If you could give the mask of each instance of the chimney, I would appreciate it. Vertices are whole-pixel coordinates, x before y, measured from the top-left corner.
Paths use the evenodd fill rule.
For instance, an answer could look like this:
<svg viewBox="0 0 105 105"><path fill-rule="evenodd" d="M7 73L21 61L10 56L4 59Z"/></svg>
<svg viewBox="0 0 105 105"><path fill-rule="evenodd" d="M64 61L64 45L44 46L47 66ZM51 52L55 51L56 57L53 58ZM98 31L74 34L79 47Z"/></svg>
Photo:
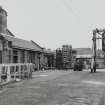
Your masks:
<svg viewBox="0 0 105 105"><path fill-rule="evenodd" d="M0 33L6 34L7 24L7 13L0 5Z"/></svg>

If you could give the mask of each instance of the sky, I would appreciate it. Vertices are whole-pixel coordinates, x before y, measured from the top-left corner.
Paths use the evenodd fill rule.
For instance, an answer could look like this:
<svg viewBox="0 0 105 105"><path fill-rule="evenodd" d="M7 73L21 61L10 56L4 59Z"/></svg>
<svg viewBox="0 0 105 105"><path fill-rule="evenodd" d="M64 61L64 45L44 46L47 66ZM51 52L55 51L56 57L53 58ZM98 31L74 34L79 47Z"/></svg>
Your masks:
<svg viewBox="0 0 105 105"><path fill-rule="evenodd" d="M28 40L32 40L39 44L40 46L54 50L60 47L65 44L72 45L73 48L87 47L91 47L92 45L92 31L97 28L102 29L100 28L105 28L105 11L104 13L105 7L105 0L0 0L0 4L8 13L8 29L17 37Z"/></svg>

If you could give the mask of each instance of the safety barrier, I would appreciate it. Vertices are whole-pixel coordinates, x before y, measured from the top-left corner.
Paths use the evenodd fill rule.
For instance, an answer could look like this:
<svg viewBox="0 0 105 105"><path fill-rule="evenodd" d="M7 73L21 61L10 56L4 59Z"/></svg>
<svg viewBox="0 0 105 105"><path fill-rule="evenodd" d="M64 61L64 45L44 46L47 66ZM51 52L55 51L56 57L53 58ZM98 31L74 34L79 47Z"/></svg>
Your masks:
<svg viewBox="0 0 105 105"><path fill-rule="evenodd" d="M14 64L0 64L0 82L5 82L16 81L27 78L28 79L32 77L32 73L34 70L35 65L31 63L18 63Z"/></svg>

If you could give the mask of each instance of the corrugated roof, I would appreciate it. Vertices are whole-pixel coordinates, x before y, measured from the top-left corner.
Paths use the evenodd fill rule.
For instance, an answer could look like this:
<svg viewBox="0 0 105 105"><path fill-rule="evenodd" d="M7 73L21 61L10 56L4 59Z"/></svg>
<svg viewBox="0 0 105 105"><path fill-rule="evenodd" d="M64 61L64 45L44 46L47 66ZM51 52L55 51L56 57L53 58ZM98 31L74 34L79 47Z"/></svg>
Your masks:
<svg viewBox="0 0 105 105"><path fill-rule="evenodd" d="M47 54L51 54L51 55L55 53L49 49L43 49L44 53Z"/></svg>
<svg viewBox="0 0 105 105"><path fill-rule="evenodd" d="M89 56L89 54L87 55L76 55L76 58L91 58L92 57L91 53Z"/></svg>
<svg viewBox="0 0 105 105"><path fill-rule="evenodd" d="M37 51L43 52L42 51L41 47L37 47L39 46L36 44L34 44L30 41L25 40L21 39L11 36L6 35L4 36L8 41L12 41L12 46L18 48L30 50Z"/></svg>
<svg viewBox="0 0 105 105"><path fill-rule="evenodd" d="M92 52L91 48L74 48L73 51L74 49L77 53L77 54L81 55L85 55L90 54L88 55L92 54Z"/></svg>

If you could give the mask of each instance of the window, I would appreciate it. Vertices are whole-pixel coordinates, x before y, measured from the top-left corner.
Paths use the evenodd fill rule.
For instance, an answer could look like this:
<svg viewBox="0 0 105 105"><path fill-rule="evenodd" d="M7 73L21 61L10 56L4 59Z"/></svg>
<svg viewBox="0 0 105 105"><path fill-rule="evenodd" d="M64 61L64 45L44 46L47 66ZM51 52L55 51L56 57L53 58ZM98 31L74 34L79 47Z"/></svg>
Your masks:
<svg viewBox="0 0 105 105"><path fill-rule="evenodd" d="M8 47L11 48L12 46L12 42L10 41L8 41Z"/></svg>
<svg viewBox="0 0 105 105"><path fill-rule="evenodd" d="M17 50L13 50L13 63L18 63L18 51Z"/></svg>

